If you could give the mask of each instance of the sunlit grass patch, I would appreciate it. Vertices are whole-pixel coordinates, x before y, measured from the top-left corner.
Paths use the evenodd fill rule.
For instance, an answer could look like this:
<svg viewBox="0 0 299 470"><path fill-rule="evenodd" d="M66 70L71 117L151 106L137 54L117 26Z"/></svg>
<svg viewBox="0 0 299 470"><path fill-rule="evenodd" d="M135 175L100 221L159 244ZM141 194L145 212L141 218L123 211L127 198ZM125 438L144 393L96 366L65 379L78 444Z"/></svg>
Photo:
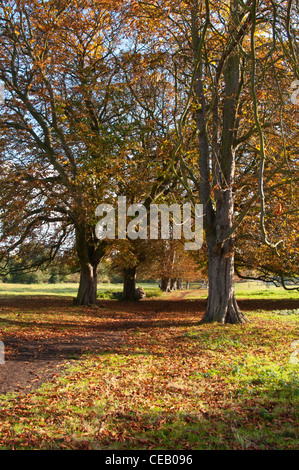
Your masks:
<svg viewBox="0 0 299 470"><path fill-rule="evenodd" d="M272 284L268 284L260 282L237 282L235 285L235 290L237 299L273 299L299 299L299 292L296 290L287 290L282 287L277 287ZM208 289L202 288L200 289L193 289L189 290L184 298L189 300L202 299L207 298L208 294Z"/></svg>
<svg viewBox="0 0 299 470"><path fill-rule="evenodd" d="M0 281L0 297L10 297L21 296L25 297L32 296L39 296L76 297L79 285L78 283L68 283L70 282L51 284L46 283L38 284L23 284L1 283ZM121 294L123 287L123 283L98 283L98 297L105 299L116 299L118 298L117 294ZM142 283L137 283L144 288L148 298L161 296L162 293L156 283Z"/></svg>

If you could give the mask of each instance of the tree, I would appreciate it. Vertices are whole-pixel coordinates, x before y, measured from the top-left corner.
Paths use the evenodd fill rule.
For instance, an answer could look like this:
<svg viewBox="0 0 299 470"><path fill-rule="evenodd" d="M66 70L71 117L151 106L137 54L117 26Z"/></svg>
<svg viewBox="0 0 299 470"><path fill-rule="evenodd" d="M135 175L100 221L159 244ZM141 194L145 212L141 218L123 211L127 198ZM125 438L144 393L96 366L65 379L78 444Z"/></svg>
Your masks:
<svg viewBox="0 0 299 470"><path fill-rule="evenodd" d="M77 299L78 304L96 303L98 265L105 254L107 240L99 241L95 235L95 210L98 204L115 202L119 195L125 195L133 203L138 186L138 196L147 206L171 186L173 160L168 139L167 116L163 115L169 91L167 80L161 78L157 87L157 73L160 58L153 51L147 55L130 51L135 39L133 33L129 45L124 40L129 31L132 18L127 15L127 2L81 1L76 3L52 1L47 3L31 0L25 5L15 0L2 7L0 58L0 78L5 84L7 97L0 123L3 147L2 156L4 170L1 179L2 215L2 253L5 258L27 240L42 238L48 248L47 257L39 261L53 260L59 251L65 251L74 242L81 267L80 284Z"/></svg>
<svg viewBox="0 0 299 470"><path fill-rule="evenodd" d="M278 177L294 184L296 176L298 128L289 118L296 104L290 100L292 82L298 77L298 4L291 0L278 1L208 0L123 1L85 0L70 2L29 0L25 3L11 0L0 8L0 78L5 84L7 97L0 121L2 170L0 196L2 202L1 225L3 253L13 253L26 239L47 241L49 259L68 246L73 237L81 267L81 279L77 303L96 302L97 267L105 252L107 241L99 241L95 236L95 207L100 203L114 201L120 193L147 204L173 188L169 169L185 190L184 199L203 204L205 236L208 260L209 296L204 321L241 322L246 321L235 300L234 277L236 236L250 220L252 207L259 209L253 221L259 225L260 241L277 256L282 254L283 243L270 218L269 189L279 186ZM143 180L138 193L135 188L140 169L147 168L146 161L153 172L148 185ZM296 213L295 198L291 198L288 213ZM159 153L163 146L170 150Z"/></svg>
<svg viewBox="0 0 299 470"><path fill-rule="evenodd" d="M275 251L271 247L264 243L259 228L259 209L255 203L252 208L250 213L242 225L239 229L236 244L236 257L235 268L239 277L246 279L257 279L267 282L271 282L278 286L282 286L290 290L299 288L298 265L299 267L298 238L298 186L296 177L290 178L282 174L277 174L269 187L265 188L265 193L267 217L266 224L267 233L271 233L277 241L281 241L280 249ZM289 161L290 169L294 165L294 175L296 171L294 161ZM268 136L268 141L270 141L270 136Z"/></svg>
<svg viewBox="0 0 299 470"><path fill-rule="evenodd" d="M167 51L161 51L155 47L155 40L151 43L153 47L144 49L143 41L144 29L132 28L130 38L131 46L125 53L121 64L123 76L135 103L130 110L131 130L128 149L132 163L130 171L126 171L121 186L122 194L126 194L130 204L139 203L146 209L147 239L149 235L150 218L149 214L151 204L174 198L180 187L177 176L173 172L174 167L179 173L176 143L177 139L172 127L171 108L173 104L173 83L165 72L169 58ZM155 251L154 245L146 240L140 240L138 234L135 240L126 240L126 243L116 243L116 263L122 270L124 282L122 298L126 300L136 301L136 281L137 271ZM134 16L134 8L130 15ZM121 244L122 250L118 250Z"/></svg>
<svg viewBox="0 0 299 470"><path fill-rule="evenodd" d="M125 144L125 134L127 126L126 114L130 103L124 91L124 84L119 82L119 67L117 58L121 38L120 29L125 17L119 8L120 2L90 1L68 2L52 1L46 2L30 0L26 3L12 0L0 6L0 80L5 83L6 99L0 118L2 175L0 184L1 210L1 246L2 256L5 260L28 239L42 240L48 249L47 260L53 259L59 251L65 251L74 243L81 268L81 276L77 304L95 303L97 291L97 267L105 252L106 242L97 240L94 233L95 221L95 209L97 204L110 197L117 186L116 174L122 157L121 149Z"/></svg>
<svg viewBox="0 0 299 470"><path fill-rule="evenodd" d="M197 187L199 199L204 208L204 222L208 259L209 292L207 309L203 321L208 322L236 323L246 321L237 304L234 291L234 265L235 239L238 227L245 221L254 203L259 202L259 225L262 242L274 253L278 253L283 243L274 234L267 232L266 224L267 214L265 198L265 186L271 187L275 175L282 174L289 181L295 177L296 153L293 146L298 140L298 129L293 124L288 132L285 127L285 119L292 108L289 91L293 76L298 79L298 25L295 10L298 6L292 1L278 2L233 0L224 2L189 0L190 1L138 2L143 14L156 19L155 32L173 51L173 67L177 90L177 99L186 103L175 116L176 128L183 148L186 134L195 122L198 147L198 163L188 166L187 153L182 152L181 163L184 170L186 189ZM267 146L265 140L267 131L272 132L283 151ZM257 190L255 194L249 187L251 176ZM181 83L185 83L185 93L180 93ZM238 211L234 208L237 200ZM247 196L244 187L248 189Z"/></svg>
<svg viewBox="0 0 299 470"><path fill-rule="evenodd" d="M159 280L161 291L168 292L172 290L183 288L183 282L187 282L197 280L200 276L200 264L198 251L186 251L184 245L184 240L165 240L161 239L151 241L145 255L145 259L138 269L139 276L148 277Z"/></svg>

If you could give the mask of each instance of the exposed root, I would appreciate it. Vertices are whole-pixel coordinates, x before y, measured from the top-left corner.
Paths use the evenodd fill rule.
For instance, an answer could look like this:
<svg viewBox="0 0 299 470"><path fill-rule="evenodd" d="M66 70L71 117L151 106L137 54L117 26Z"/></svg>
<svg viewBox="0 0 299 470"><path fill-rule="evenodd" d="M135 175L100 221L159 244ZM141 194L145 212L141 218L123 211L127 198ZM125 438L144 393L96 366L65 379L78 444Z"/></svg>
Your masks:
<svg viewBox="0 0 299 470"><path fill-rule="evenodd" d="M200 323L210 323L217 322L223 324L244 324L250 322L241 311L238 306L236 299L234 297L227 302L218 305L208 301L208 305L205 314Z"/></svg>

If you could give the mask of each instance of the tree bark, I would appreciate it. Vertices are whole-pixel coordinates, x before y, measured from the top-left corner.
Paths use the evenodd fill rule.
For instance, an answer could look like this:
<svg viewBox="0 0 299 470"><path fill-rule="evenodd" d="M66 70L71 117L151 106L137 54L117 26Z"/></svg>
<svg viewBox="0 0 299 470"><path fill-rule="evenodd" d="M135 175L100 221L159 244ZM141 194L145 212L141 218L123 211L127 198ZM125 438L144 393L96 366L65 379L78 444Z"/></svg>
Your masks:
<svg viewBox="0 0 299 470"><path fill-rule="evenodd" d="M161 288L162 292L170 292L170 277L162 277L161 282Z"/></svg>
<svg viewBox="0 0 299 470"><path fill-rule="evenodd" d="M207 236L208 256L208 275L209 289L207 310L201 322L239 323L243 323L247 320L239 308L235 297L234 282L234 236L232 235L226 237L233 225L234 219L234 197L232 189L227 189L226 191L220 190L215 192L218 207L215 216L215 228L212 234Z"/></svg>
<svg viewBox="0 0 299 470"><path fill-rule="evenodd" d="M94 231L94 227L83 227L76 227L76 248L81 268L79 287L77 297L74 301L74 305L95 305L97 301L97 287L98 277L97 272L100 261L104 255L105 251L105 242L98 242L95 238Z"/></svg>
<svg viewBox="0 0 299 470"><path fill-rule="evenodd" d="M234 245L233 238L229 238L218 251L214 249L209 251L209 264L208 268L209 290L207 308L201 323L219 322L222 323L243 323L247 320L239 308L235 297L234 282Z"/></svg>
<svg viewBox="0 0 299 470"><path fill-rule="evenodd" d="M80 280L79 288L77 296L75 303L78 305L88 305L92 304L95 305L97 300L97 282L98 278L97 273L97 265L93 266L89 263L88 263L81 267Z"/></svg>
<svg viewBox="0 0 299 470"><path fill-rule="evenodd" d="M135 301L136 299L136 271L137 267L135 265L134 267L124 268L124 277L123 290L122 299L124 300L131 301Z"/></svg>

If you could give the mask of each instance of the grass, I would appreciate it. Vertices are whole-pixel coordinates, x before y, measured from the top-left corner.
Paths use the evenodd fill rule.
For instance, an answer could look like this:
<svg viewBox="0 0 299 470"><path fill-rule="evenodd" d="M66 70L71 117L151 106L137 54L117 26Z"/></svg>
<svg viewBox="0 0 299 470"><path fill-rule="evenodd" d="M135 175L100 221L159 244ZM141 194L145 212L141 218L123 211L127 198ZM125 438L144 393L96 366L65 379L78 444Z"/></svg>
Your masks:
<svg viewBox="0 0 299 470"><path fill-rule="evenodd" d="M78 283L40 284L16 284L0 283L0 297L23 296L57 296L76 297L78 289ZM287 291L280 287L271 286L260 282L243 282L235 284L236 295L238 299L299 299L299 291ZM98 283L98 297L104 299L116 299L118 293L121 293L123 287L121 283ZM172 296L179 296L182 292L186 300L205 299L208 293L207 289L201 288L195 288L187 290L173 292ZM156 283L141 283L136 284L143 287L146 293L148 298L157 297L169 298L169 294L162 294Z"/></svg>
<svg viewBox="0 0 299 470"><path fill-rule="evenodd" d="M139 449L192 450L200 449L223 450L271 449L282 450L297 450L299 431L298 421L299 387L298 364L290 361L298 334L299 318L296 309L281 315L279 311L263 311L245 312L251 322L245 325L200 325L197 313L176 311L155 313L150 310L150 300L146 317L150 324L143 326L139 323L121 331L121 343L97 353L89 351L77 360L67 362L64 372L53 381L28 394L0 395L0 449L84 449L135 450ZM30 309L30 301L27 308L3 307L0 314L6 336L15 333L28 339L55 335L54 325L60 325L65 335L102 329L117 321L133 320L146 312L140 303L140 311L131 311L129 305L116 306L112 313L102 309L96 316L92 310L76 307ZM67 330L67 325L72 325L73 332Z"/></svg>
<svg viewBox="0 0 299 470"><path fill-rule="evenodd" d="M295 290L291 291L290 290L286 290L282 287L277 287L270 284L266 284L262 282L237 282L235 285L235 290L237 299L291 299L299 299L299 291ZM186 299L192 300L200 298L206 298L208 294L208 289L195 289L189 291L185 298Z"/></svg>
<svg viewBox="0 0 299 470"><path fill-rule="evenodd" d="M0 283L0 297L25 296L25 297L32 296L55 296L76 297L79 287L78 283L65 283L49 284L45 283L41 284L18 284ZM98 298L114 298L113 294L121 292L123 287L121 283L110 284L104 283L98 283ZM156 283L138 283L137 286L141 285L144 289L148 297L159 296L160 292Z"/></svg>
<svg viewBox="0 0 299 470"><path fill-rule="evenodd" d="M60 296L75 297L77 293L78 289L78 283L69 283L47 284L48 283L40 284L18 284L0 283L0 297L23 296Z"/></svg>

